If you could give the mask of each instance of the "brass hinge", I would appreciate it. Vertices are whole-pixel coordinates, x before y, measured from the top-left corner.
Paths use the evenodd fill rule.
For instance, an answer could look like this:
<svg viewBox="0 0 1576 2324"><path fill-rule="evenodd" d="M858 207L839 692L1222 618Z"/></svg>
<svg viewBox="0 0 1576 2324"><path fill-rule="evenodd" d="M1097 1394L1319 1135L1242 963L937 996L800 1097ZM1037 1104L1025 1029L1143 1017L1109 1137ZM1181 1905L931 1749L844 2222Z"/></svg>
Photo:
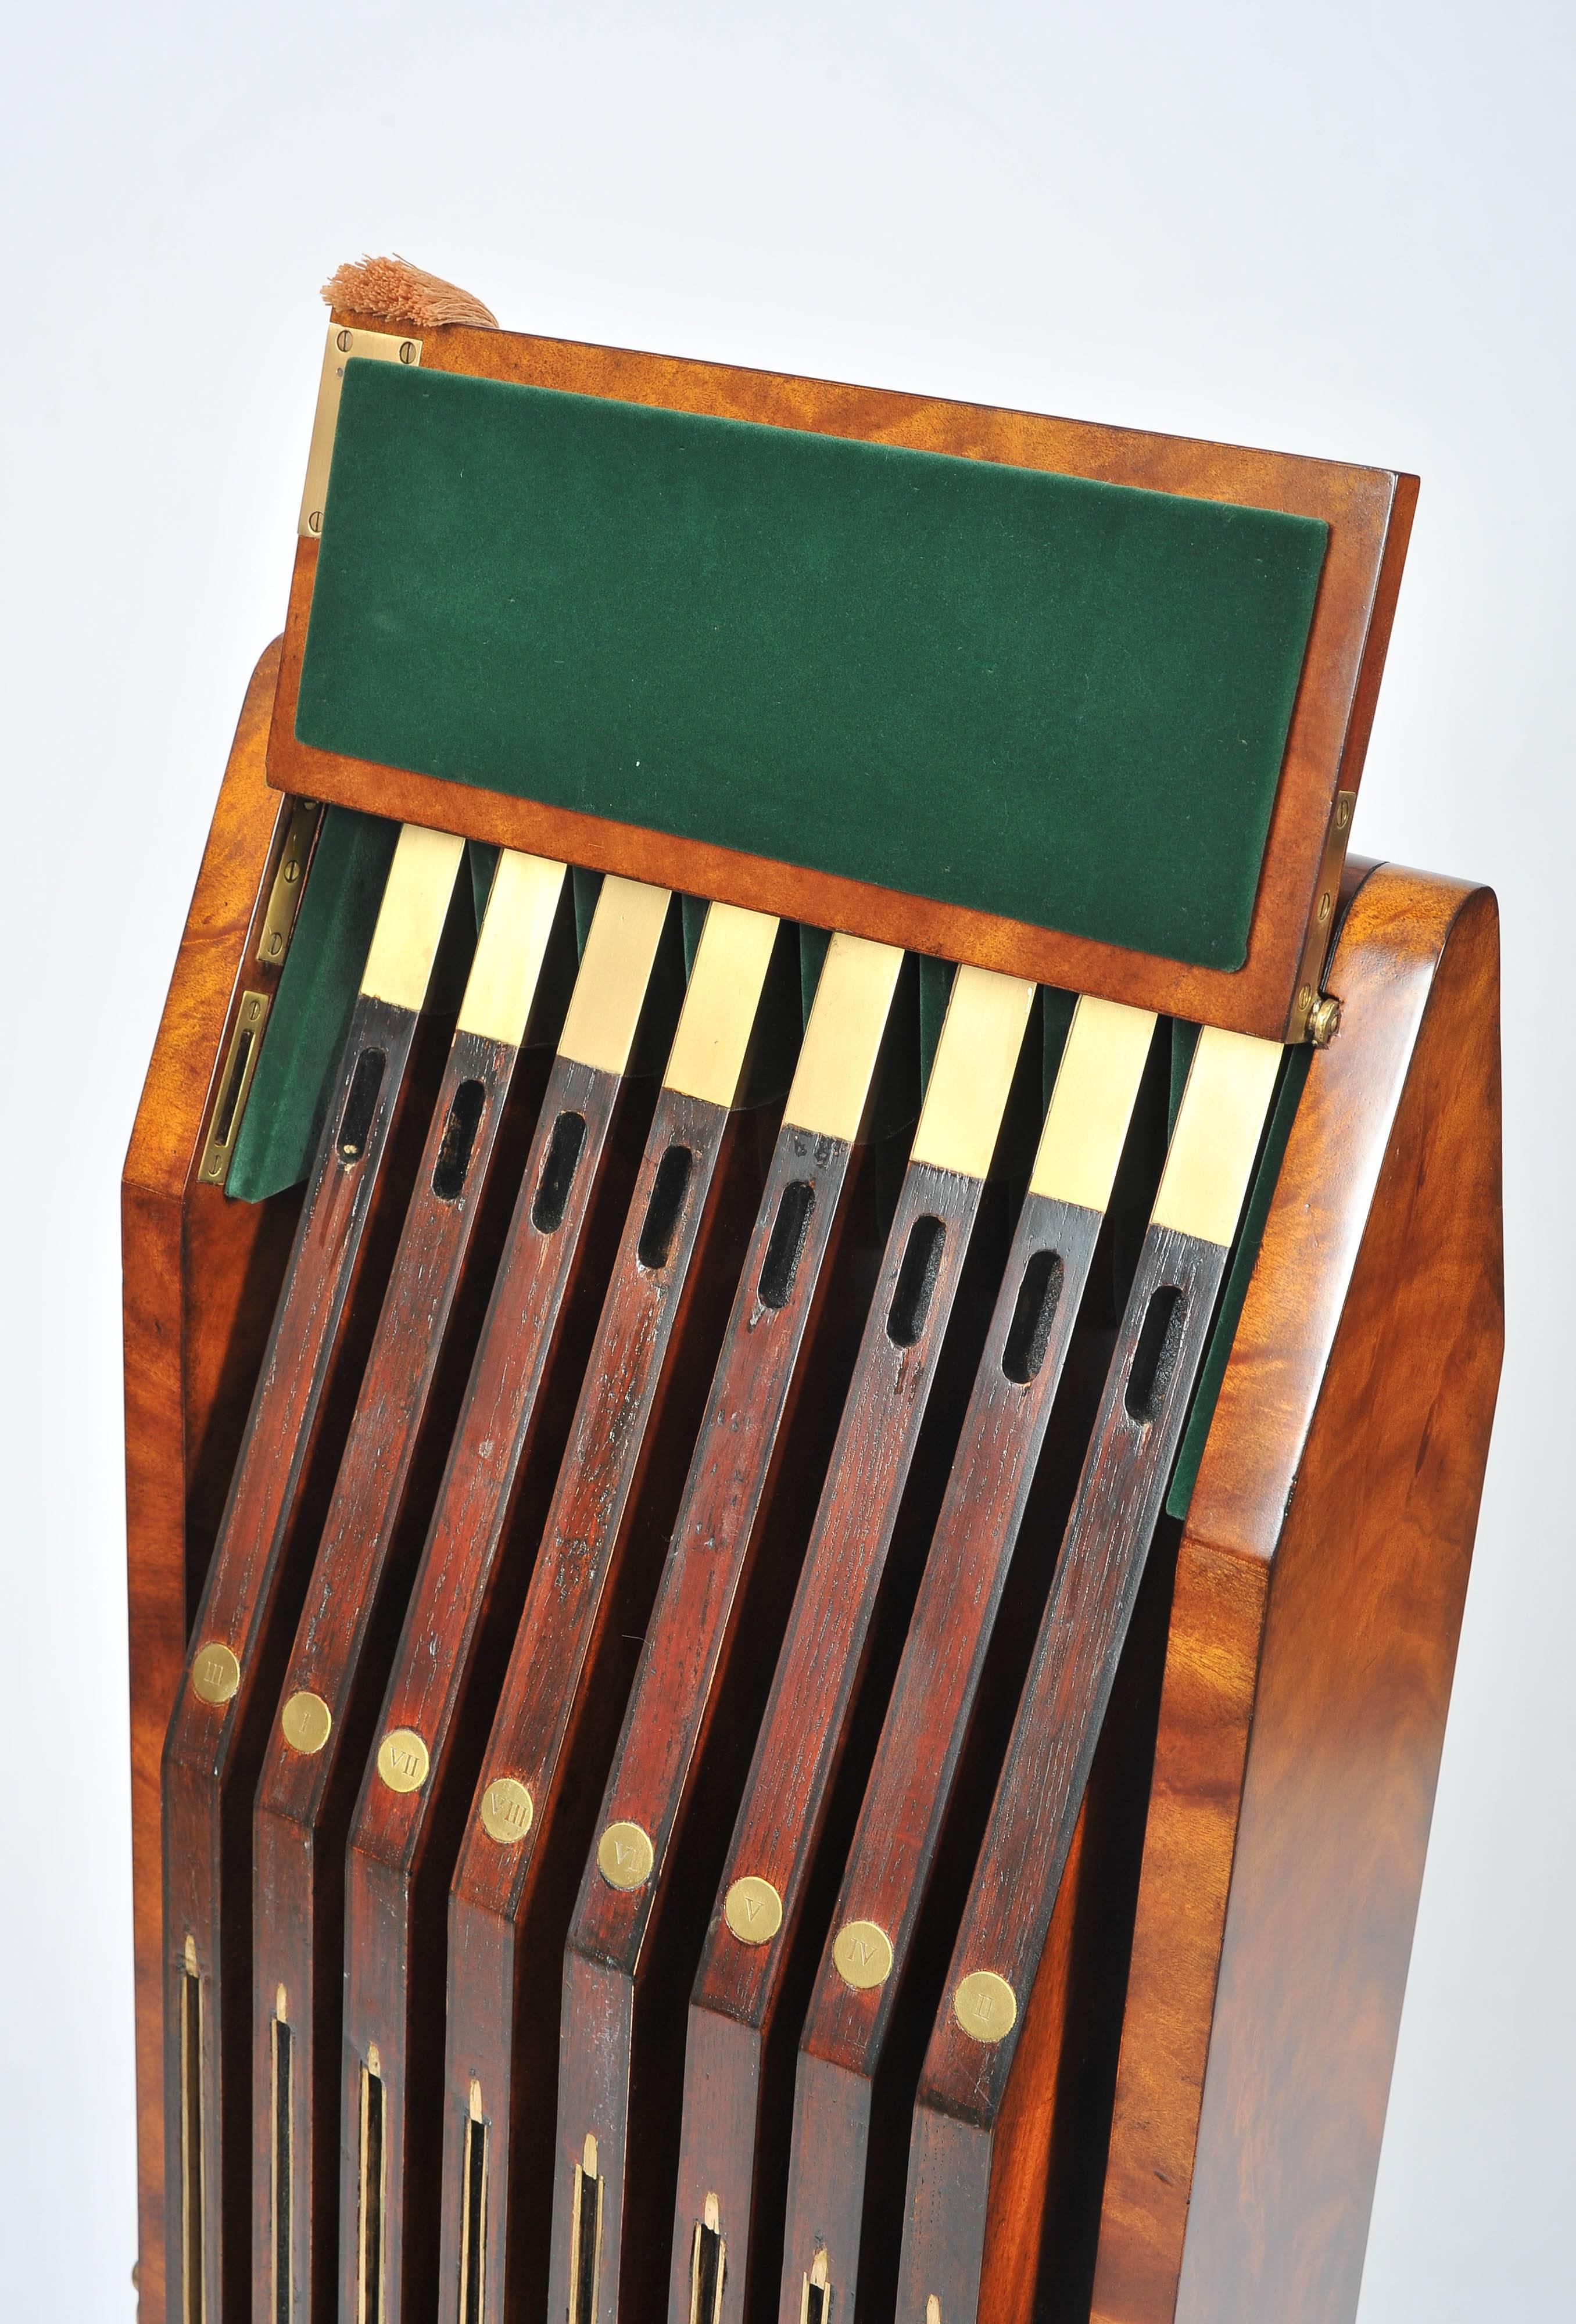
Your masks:
<svg viewBox="0 0 1576 2324"><path fill-rule="evenodd" d="M302 892L309 857L322 810L316 802L302 800L296 802L290 817L283 850L271 889L256 954L258 966L275 970L281 964L290 942Z"/></svg>
<svg viewBox="0 0 1576 2324"><path fill-rule="evenodd" d="M198 1175L202 1183L224 1185L250 1091L272 998L260 991L244 991L220 1080Z"/></svg>
<svg viewBox="0 0 1576 2324"><path fill-rule="evenodd" d="M1339 791L1333 803L1297 992L1286 1037L1292 1042L1310 1041L1316 1047L1326 1047L1340 1027L1340 1003L1320 994L1320 978L1327 957L1341 876L1344 866L1356 795L1352 790Z"/></svg>
<svg viewBox="0 0 1576 2324"><path fill-rule="evenodd" d="M313 538L320 537L346 364L353 357L419 364L423 342L410 334L391 334L329 325L298 527L299 534Z"/></svg>

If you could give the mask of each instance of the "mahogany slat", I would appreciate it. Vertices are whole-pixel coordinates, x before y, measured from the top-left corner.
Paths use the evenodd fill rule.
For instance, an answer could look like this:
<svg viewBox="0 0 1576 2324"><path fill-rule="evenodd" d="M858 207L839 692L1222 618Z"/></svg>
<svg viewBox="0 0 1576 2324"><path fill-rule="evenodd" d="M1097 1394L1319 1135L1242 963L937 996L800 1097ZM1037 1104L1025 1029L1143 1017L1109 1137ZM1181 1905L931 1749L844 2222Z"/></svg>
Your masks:
<svg viewBox="0 0 1576 2324"><path fill-rule="evenodd" d="M562 1224L539 1233L522 1194L518 1232L495 1294L377 1730L413 1729L427 1743L432 1772L418 1790L396 1793L368 1766L353 1822L346 1872L340 2225L342 2312L355 2314L358 2293L357 2120L361 2074L375 2044L382 2089L387 2224L379 2313L383 2324L436 2304L444 2024L434 2000L443 1993L446 1895L510 1647L547 1524L553 1479L585 1469L594 1482L585 1522L626 1545L665 1535L760 1178L757 1120L664 1089L659 1093L631 1195L624 1175L618 1203L600 1203L594 1232L581 1233L617 1091L612 1076L560 1060L545 1102L526 1181L534 1191L558 1113L582 1113L587 1131ZM662 1268L642 1267L637 1250L659 1163L675 1144L694 1157L682 1209Z"/></svg>
<svg viewBox="0 0 1576 2324"><path fill-rule="evenodd" d="M1113 1363L993 1804L918 2084L897 2293L899 2312L918 2312L933 2296L946 2317L974 2324L983 2255L993 2129L1017 2050L1023 2007L1035 1982L1095 1748L1228 1262L1225 1247L1152 1224L1140 1254L1117 1359ZM978 2040L960 2024L954 2004L961 1979L975 1971L990 1971L1012 1987L1017 2022L1000 2006L993 2038ZM1150 1386L1136 1382L1135 1361L1154 1302L1169 1303L1168 1364Z"/></svg>
<svg viewBox="0 0 1576 2324"><path fill-rule="evenodd" d="M355 1789L364 1768L416 1555L424 1536L512 1199L547 1076L547 1056L460 1029L455 1035L279 1700L309 1691L328 1710L328 1738L312 1752L293 1748L276 1718L267 1745L253 1815L253 2313L277 2317L272 2049L277 2015L290 2026L289 2124L281 2135L289 2159L287 2319L332 2313L336 2259L344 1847ZM483 1093L460 1185L440 1186L439 1166L457 1096L474 1085Z"/></svg>
<svg viewBox="0 0 1576 2324"><path fill-rule="evenodd" d="M683 2129L668 2296L668 2324L687 2324L689 2242L708 2195L715 2196L728 2254L723 2315L732 2324L751 2306L769 2306L779 2273L792 2057L774 2037L779 2009L803 1990L800 1934L812 1869L859 1704L888 1549L934 1370L931 1346L945 1322L952 1284L939 1285L925 1347L912 1351L894 1346L885 1323L913 1218L946 1212L958 1268L982 1188L978 1182L911 1168L793 1609L719 1889L744 1874L769 1878L782 1900L782 1927L770 1944L747 1947L731 1933L718 1895L690 2006ZM945 1557L947 1536L972 1536L975 1572L982 1574L997 1511L1014 1534L1099 1233L1099 1216L1028 1196L1019 1219L942 1507L935 1553ZM1009 1383L1000 1361L1028 1259L1045 1249L1057 1252L1064 1268L1047 1345L1033 1382ZM1026 1407L1039 1424L1021 1429ZM825 1931L810 1929L817 1952Z"/></svg>

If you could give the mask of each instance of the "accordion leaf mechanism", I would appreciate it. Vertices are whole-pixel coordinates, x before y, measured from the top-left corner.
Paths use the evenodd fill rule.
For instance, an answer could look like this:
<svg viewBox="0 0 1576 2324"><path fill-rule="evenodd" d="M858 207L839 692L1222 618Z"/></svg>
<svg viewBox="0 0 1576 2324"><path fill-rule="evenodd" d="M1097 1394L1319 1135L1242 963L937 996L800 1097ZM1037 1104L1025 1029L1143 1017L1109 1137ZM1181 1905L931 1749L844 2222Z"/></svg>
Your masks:
<svg viewBox="0 0 1576 2324"><path fill-rule="evenodd" d="M454 286L381 261L335 278L378 300L330 320L284 627L247 690L123 1178L143 2324L1156 2324L1353 2317L1501 1353L1498 924L1488 890L1347 853L1416 487L1408 475L507 333Z"/></svg>

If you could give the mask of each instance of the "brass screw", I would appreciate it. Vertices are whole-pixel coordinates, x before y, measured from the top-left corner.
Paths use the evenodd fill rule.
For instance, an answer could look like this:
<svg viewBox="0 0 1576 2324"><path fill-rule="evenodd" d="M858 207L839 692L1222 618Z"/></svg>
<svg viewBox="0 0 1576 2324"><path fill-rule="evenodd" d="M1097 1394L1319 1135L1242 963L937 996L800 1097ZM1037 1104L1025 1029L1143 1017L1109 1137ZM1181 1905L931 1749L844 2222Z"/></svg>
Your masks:
<svg viewBox="0 0 1576 2324"><path fill-rule="evenodd" d="M1297 996L1297 1007L1299 1013L1305 1017L1313 1006L1315 996L1312 987L1304 983L1299 990Z"/></svg>
<svg viewBox="0 0 1576 2324"><path fill-rule="evenodd" d="M336 337L336 344L341 352L348 353L353 344L353 333L347 328L341 328Z"/></svg>
<svg viewBox="0 0 1576 2324"><path fill-rule="evenodd" d="M1324 996L1308 1014L1307 1028L1312 1045L1318 1048L1327 1047L1339 1031L1341 1015L1341 1003L1333 996Z"/></svg>
<svg viewBox="0 0 1576 2324"><path fill-rule="evenodd" d="M1332 897L1330 891L1324 891L1321 896L1317 909L1317 918L1321 926L1328 920L1332 908Z"/></svg>
<svg viewBox="0 0 1576 2324"><path fill-rule="evenodd" d="M413 342L408 339L401 342L399 350L399 358L401 364L409 365L415 360L416 349Z"/></svg>

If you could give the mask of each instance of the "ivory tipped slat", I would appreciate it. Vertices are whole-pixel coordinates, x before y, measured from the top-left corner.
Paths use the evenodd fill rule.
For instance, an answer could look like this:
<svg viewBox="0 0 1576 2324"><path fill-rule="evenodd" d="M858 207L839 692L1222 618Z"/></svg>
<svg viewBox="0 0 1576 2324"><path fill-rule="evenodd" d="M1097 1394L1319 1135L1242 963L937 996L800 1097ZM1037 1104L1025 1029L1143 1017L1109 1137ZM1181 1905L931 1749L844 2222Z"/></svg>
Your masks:
<svg viewBox="0 0 1576 2324"><path fill-rule="evenodd" d="M424 1434L453 1416L439 1409L439 1357L450 1379L475 1330L479 1274L497 1253L498 1235L476 1231L507 1192L492 1182L505 1117L539 1103L543 1076L522 1069L522 1047L567 885L564 865L505 853L497 872L287 1668L260 1775L253 1831L253 2312L274 2324L297 2324L332 2312L336 2242L342 1863L349 1810L387 1673L401 1591L410 1573L394 1556L424 1485L415 1472ZM430 1471L444 1448L428 1442L419 1466Z"/></svg>
<svg viewBox="0 0 1576 2324"><path fill-rule="evenodd" d="M875 1157L852 1141L869 1107L902 960L897 950L835 936L826 959L667 1562L569 1934L558 2098L559 2169L555 2169L548 2310L582 2304L572 2282L570 2180L560 2165L596 2137L604 2221L595 2302L599 2313L641 2313L659 2300L677 2126L683 2019L669 2004L687 1987L719 1850L764 1690L771 1647L803 1544L870 1284L851 1244L859 1185ZM982 977L975 1015L993 1050L1004 1102L1031 995L1028 988ZM580 1990L613 1979L623 1987L613 2039L601 1996ZM636 1879L619 1869L624 1845L635 1849Z"/></svg>
<svg viewBox="0 0 1576 2324"><path fill-rule="evenodd" d="M1281 1056L1274 1045L1206 1028L1198 1045L1129 1298L1121 1344L1109 1378L918 2081L898 2283L899 2310L933 2300L956 2324L973 2324L985 2255L992 2141L1124 1641L1210 1329Z"/></svg>
<svg viewBox="0 0 1576 2324"><path fill-rule="evenodd" d="M875 2091L963 1761L970 1721L1066 1366L1076 1322L1143 1077L1155 1022L1148 1014L1088 999L1080 1001L1061 1063L897 1674L875 1750L800 2040L796 2093L788 2060L775 2059L777 2088L762 2091L757 2139L784 2138L764 2108L794 2108L784 2210L766 2212L772 2246L781 2252L779 2282L761 2291L782 2317L797 2316L809 2273L819 2256L834 2295L853 2303L864 2253ZM749 1958L719 1931L696 1995L692 2024L707 2006L770 2034L789 1961ZM736 1850L735 1862L784 1860L797 1836L791 1794L775 1815L777 1779L767 1783L758 1830ZM705 2027L703 2040L739 2047L739 2036Z"/></svg>
<svg viewBox="0 0 1576 2324"><path fill-rule="evenodd" d="M295 1243L167 1731L162 1771L166 2082L166 2267L171 2293L190 2314L216 2316L245 2304L250 2046L243 1999L250 1987L251 1904L247 1836L253 1784L283 1648L274 1612L291 1597L342 1436L388 1259L386 1243L410 1185L409 1144L423 1099L417 1031L464 856L460 839L407 826L398 843L298 1227Z"/></svg>
<svg viewBox="0 0 1576 2324"><path fill-rule="evenodd" d="M604 1396L589 1397L576 1425L576 1457L567 1460L506 1677L455 1879L451 1912L440 2316L463 2313L466 2221L462 2207L467 2115L478 2092L487 2130L488 2195L485 2234L475 2247L474 2297L507 2307L539 2305L545 2284L560 1975L565 1935L632 1671L629 1643L644 1631L666 1537L621 1538L619 1462L626 1459L612 1406L627 1399L623 1364L611 1358L601 1369ZM819 1057L824 1070L814 1098L816 1118L846 1126L848 1050L859 1051L858 1003L875 1001L863 1077L867 1084L902 957L881 947L834 944L816 1000L850 1000L828 1058L825 1041L806 1040L788 1105L795 1113ZM828 1137L789 1128L781 1132L777 1153L792 1157L788 1178L806 1185L834 1159ZM715 1043L677 1039L668 1077L723 1093L706 1060ZM686 1454L695 1431L660 1408L647 1428ZM740 1278L753 1285L760 1270L751 1253ZM794 1232L808 1229L796 1209L786 1222ZM760 1215L779 1214L769 1185Z"/></svg>
<svg viewBox="0 0 1576 2324"><path fill-rule="evenodd" d="M708 1359L720 1322L719 1277L730 1292L742 1235L735 1214L760 1192L753 1143L731 1113L755 1008L749 999L739 1027L741 985L760 996L778 924L723 910L702 944L669 1059L701 1094L664 1086L656 1093L634 1181L605 1166L622 1152L631 1117L617 1103L661 920L648 924L641 979L598 973L598 962L628 962L629 915L641 890L604 882L528 1170L510 1247L496 1286L353 1820L346 1864L342 2125L377 2120L380 2180L370 2188L365 2135L343 2140L339 2224L341 2310L353 2314L371 2298L383 2323L429 2313L438 2299L438 2174L441 2155L445 1900L464 1816L538 1547L552 1528L556 1477L580 1476L588 1489L584 1526L645 1541L672 1513L667 1481L685 1434L689 1369ZM567 1169L554 1166L554 1139L571 1118L585 1127ZM656 1197L675 1155L690 1157L675 1205ZM705 1035L720 1015L734 1035L726 1056ZM646 1433L655 1410L668 1434L653 1445Z"/></svg>

